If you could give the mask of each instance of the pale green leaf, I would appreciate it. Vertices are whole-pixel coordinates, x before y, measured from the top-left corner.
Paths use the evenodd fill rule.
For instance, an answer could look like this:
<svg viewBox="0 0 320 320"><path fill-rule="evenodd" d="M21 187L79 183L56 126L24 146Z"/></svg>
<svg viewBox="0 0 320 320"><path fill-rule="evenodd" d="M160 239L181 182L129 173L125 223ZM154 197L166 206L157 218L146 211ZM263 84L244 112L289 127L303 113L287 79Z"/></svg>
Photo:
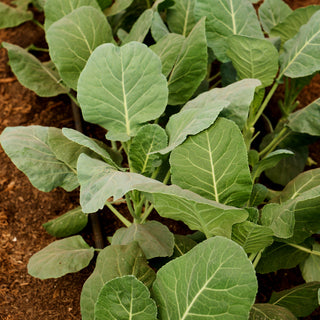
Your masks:
<svg viewBox="0 0 320 320"><path fill-rule="evenodd" d="M58 238L71 236L79 232L87 225L88 221L88 215L83 213L81 207L77 207L54 219L47 222L43 226L48 233L53 236Z"/></svg>
<svg viewBox="0 0 320 320"><path fill-rule="evenodd" d="M250 312L249 320L297 320L297 318L287 309L283 307L278 306L267 303L261 303L257 304L254 304Z"/></svg>
<svg viewBox="0 0 320 320"><path fill-rule="evenodd" d="M260 80L264 88L272 84L278 71L278 63L279 55L277 50L272 43L265 39L259 39L251 37L236 35L228 37L228 49L226 52L227 56L231 59L233 65L237 71L238 77L240 79L251 78Z"/></svg>
<svg viewBox="0 0 320 320"><path fill-rule="evenodd" d="M130 137L135 135L143 123L158 118L164 111L167 103L168 91L166 79L161 72L161 63L159 57L143 44L136 42L132 42L121 47L117 47L111 44L105 44L96 49L89 59L86 66L81 74L78 85L78 98L85 120L94 123L98 124L108 130L107 138L111 140L127 141Z"/></svg>
<svg viewBox="0 0 320 320"><path fill-rule="evenodd" d="M94 317L95 320L107 320L111 319L124 320L156 320L157 308L155 302L150 297L150 292L144 284L133 276L129 275L108 281L103 287L100 292L95 306Z"/></svg>
<svg viewBox="0 0 320 320"><path fill-rule="evenodd" d="M259 8L259 14L260 20L264 30L268 33L270 33L271 29L276 26L280 23L284 21L286 17L292 13L292 9L282 0L265 0L261 5Z"/></svg>
<svg viewBox="0 0 320 320"><path fill-rule="evenodd" d="M172 105L182 104L188 101L199 86L202 81L205 77L207 72L207 61L208 57L207 48L207 42L205 32L205 19L201 19L194 27L184 42L181 50L176 60L172 70L168 78L169 96L169 104Z"/></svg>
<svg viewBox="0 0 320 320"><path fill-rule="evenodd" d="M3 28L9 28L17 26L25 22L33 19L33 15L31 11L26 11L19 8L15 8L5 4L5 3L0 2L0 18L1 16L0 25L0 29Z"/></svg>
<svg viewBox="0 0 320 320"><path fill-rule="evenodd" d="M226 62L229 60L226 54L226 50L228 49L227 38L232 35L240 35L257 38L264 38L255 10L252 5L248 0L213 0L209 1L205 0L197 0L195 7L195 14L198 19L206 15L206 32L208 45L213 51L217 58L222 62Z"/></svg>
<svg viewBox="0 0 320 320"><path fill-rule="evenodd" d="M295 78L304 77L312 74L320 69L320 58L318 54L320 47L320 27L319 23L320 17L320 9L311 17L307 24L303 25L295 36L284 44L284 53L280 57L280 62L281 68L279 77L284 75L291 78Z"/></svg>
<svg viewBox="0 0 320 320"><path fill-rule="evenodd" d="M33 185L40 190L47 192L59 186L63 187L65 190L70 191L76 188L78 184L76 173L74 169L69 167L63 162L58 159L49 146L48 137L49 127L33 126L29 126L27 127L9 127L4 130L1 135L1 145L18 169L25 173Z"/></svg>
<svg viewBox="0 0 320 320"><path fill-rule="evenodd" d="M312 251L314 251L318 254L310 254L310 256L304 261L300 264L300 269L303 277L306 282L319 281L320 281L320 244L318 243L314 243L313 246Z"/></svg>
<svg viewBox="0 0 320 320"><path fill-rule="evenodd" d="M173 150L170 158L172 182L183 188L194 192L204 197L220 203L236 206L241 206L249 199L252 188L252 182L249 170L246 147L241 132L235 123L229 120L223 118L219 118L214 125L198 134L194 136L190 136L184 143Z"/></svg>
<svg viewBox="0 0 320 320"><path fill-rule="evenodd" d="M104 14L107 16L110 16L115 15L119 13L129 7L133 1L134 0L115 0L112 5L104 10Z"/></svg>
<svg viewBox="0 0 320 320"><path fill-rule="evenodd" d="M42 97L49 97L54 96L68 92L70 90L61 83L59 74L54 70L52 65L47 63L42 63L35 57L26 50L18 46L6 42L2 42L2 46L7 49L9 58L10 67L22 85L33 91L38 95Z"/></svg>
<svg viewBox="0 0 320 320"><path fill-rule="evenodd" d="M183 35L184 36L188 36L188 35L196 23L196 20L194 15L194 11L196 0L175 0L174 5L168 8L167 13L167 23L171 31L171 32Z"/></svg>
<svg viewBox="0 0 320 320"><path fill-rule="evenodd" d="M320 287L320 282L312 282L300 285L288 290L284 290L279 292L273 292L270 299L269 303L287 308L297 317L303 317L307 316L311 313L319 306L318 301L318 291Z"/></svg>
<svg viewBox="0 0 320 320"><path fill-rule="evenodd" d="M98 256L95 269L85 283L82 290L80 302L82 318L84 320L94 320L94 307L101 289L105 283L115 278L127 275L133 275L148 287L150 287L155 278L155 272L150 268L146 259L142 251L137 243L134 242L126 246L118 246L120 245L109 246L103 249Z"/></svg>
<svg viewBox="0 0 320 320"><path fill-rule="evenodd" d="M69 273L77 272L86 267L90 262L94 255L94 248L89 246L80 235L75 236L56 241L52 243L32 256L29 261L28 266L28 273L34 277L42 279L57 278Z"/></svg>
<svg viewBox="0 0 320 320"><path fill-rule="evenodd" d="M112 31L105 17L101 11L90 6L82 6L52 24L48 29L46 33L46 37L49 47L50 55L58 70L61 77L66 84L73 89L77 91L77 84L79 76L93 50L100 45L104 43L113 41Z"/></svg>
<svg viewBox="0 0 320 320"><path fill-rule="evenodd" d="M254 184L253 187L252 192L250 196L249 205L253 207L255 207L261 204L266 198L268 194L268 188L265 186L261 184Z"/></svg>
<svg viewBox="0 0 320 320"><path fill-rule="evenodd" d="M149 221L144 224L138 224L134 223L128 228L124 228L118 229L115 233L112 238L112 245L125 245L130 243L134 241L138 242L140 247L143 251L147 259L151 259L157 257L165 257L173 255L174 237L167 227L159 222L155 221Z"/></svg>
<svg viewBox="0 0 320 320"><path fill-rule="evenodd" d="M247 319L257 291L257 282L254 269L247 256L240 246L228 239L221 237L213 237L199 244L183 256L170 262L160 269L157 274L157 278L154 283L152 291L152 296L158 305L160 319L165 320L171 320L175 319L179 320L218 319L218 318L226 320Z"/></svg>
<svg viewBox="0 0 320 320"><path fill-rule="evenodd" d="M169 31L163 21L159 13L156 11L155 13L154 11L153 20L151 26L151 32L152 36L157 43L162 37L163 37L169 34Z"/></svg>

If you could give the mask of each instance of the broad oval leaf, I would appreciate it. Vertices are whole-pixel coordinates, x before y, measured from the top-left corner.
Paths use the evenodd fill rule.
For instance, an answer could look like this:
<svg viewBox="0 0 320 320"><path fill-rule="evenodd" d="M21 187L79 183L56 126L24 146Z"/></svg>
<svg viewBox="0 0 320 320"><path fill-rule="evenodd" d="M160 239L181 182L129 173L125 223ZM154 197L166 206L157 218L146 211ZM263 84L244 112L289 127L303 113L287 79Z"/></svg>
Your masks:
<svg viewBox="0 0 320 320"><path fill-rule="evenodd" d="M101 11L90 6L82 6L52 24L48 29L46 33L46 37L49 47L49 52L52 60L56 66L63 81L72 89L77 90L77 85L79 76L93 50L100 45L104 43L113 41L112 31L105 17Z"/></svg>
<svg viewBox="0 0 320 320"><path fill-rule="evenodd" d="M158 271L157 276L152 289L152 296L158 305L160 318L163 320L186 320L222 318L226 320L244 319L248 318L250 309L253 304L257 290L257 282L254 269L242 248L232 241L222 237L215 237L207 240L196 246L183 256L172 261L167 264Z"/></svg>
<svg viewBox="0 0 320 320"><path fill-rule="evenodd" d="M152 36L157 43L162 37L163 37L169 34L169 31L163 21L159 13L157 11L155 12L154 13L153 20L151 26L151 32Z"/></svg>
<svg viewBox="0 0 320 320"><path fill-rule="evenodd" d="M15 27L25 22L33 19L33 15L31 11L27 11L23 10L20 8L15 8L5 4L6 3L0 2L0 14L1 18L0 23L0 29L4 28L8 28Z"/></svg>
<svg viewBox="0 0 320 320"><path fill-rule="evenodd" d="M267 303L261 303L257 304L254 304L250 312L249 320L297 320L297 318L287 309L283 307L278 306Z"/></svg>
<svg viewBox="0 0 320 320"><path fill-rule="evenodd" d="M77 272L86 267L90 262L94 254L94 248L89 246L80 235L75 236L56 241L52 243L32 256L29 261L28 266L28 270L29 274L40 279L57 278L69 273Z"/></svg>
<svg viewBox="0 0 320 320"><path fill-rule="evenodd" d="M150 297L150 292L144 284L133 276L129 275L108 281L103 287L100 292L95 306L94 317L95 320L107 320L111 319L124 320L156 320L157 310L156 304Z"/></svg>
<svg viewBox="0 0 320 320"><path fill-rule="evenodd" d="M59 129L37 126L30 126L26 127L8 127L1 134L0 139L2 147L18 169L25 173L33 185L40 190L47 192L59 186L70 192L78 186L78 182L75 170L67 165L62 161L58 160L55 154L50 147L49 142L49 129L57 130Z"/></svg>
<svg viewBox="0 0 320 320"><path fill-rule="evenodd" d="M81 298L80 302L82 318L84 320L94 320L94 307L101 289L105 283L115 278L127 275L134 275L139 280L144 283L147 287L151 286L155 278L155 272L150 268L146 259L141 249L137 243L135 242L125 246L115 245L106 247L99 253L94 271L87 280L84 285L81 294Z"/></svg>
<svg viewBox="0 0 320 320"><path fill-rule="evenodd" d="M49 63L41 63L37 58L21 47L8 43L2 41L2 46L7 49L9 58L10 66L21 84L34 92L41 97L50 97L65 93L68 93L69 89L61 83L59 74L54 70L54 66Z"/></svg>
<svg viewBox="0 0 320 320"><path fill-rule="evenodd" d="M315 244L314 242L312 249L313 253L311 253L307 259L300 264L300 269L303 277L306 282L319 281L320 281L320 244L316 242Z"/></svg>
<svg viewBox="0 0 320 320"><path fill-rule="evenodd" d="M108 130L107 139L114 140L126 141L136 134L141 125L146 122L158 118L163 112L167 103L168 91L166 79L161 72L161 62L157 55L145 45L137 42L131 42L120 48L110 44L105 44L96 49L90 58L79 79L78 88L78 98L85 120L98 124Z"/></svg>
<svg viewBox="0 0 320 320"><path fill-rule="evenodd" d="M194 192L204 197L220 203L236 206L241 206L249 199L252 189L252 183L248 163L246 147L241 132L235 123L229 120L220 117L212 127L194 136L190 136L184 143L173 150L171 154L170 159L172 178L172 182L183 188Z"/></svg>
<svg viewBox="0 0 320 320"><path fill-rule="evenodd" d="M226 51L228 47L226 39L232 35L242 35L257 38L263 38L263 34L255 11L251 3L246 0L213 0L209 1L205 0L197 0L195 7L195 14L198 19L206 15L206 32L208 45L213 51L217 58L222 62L226 62L229 60L226 54Z"/></svg>

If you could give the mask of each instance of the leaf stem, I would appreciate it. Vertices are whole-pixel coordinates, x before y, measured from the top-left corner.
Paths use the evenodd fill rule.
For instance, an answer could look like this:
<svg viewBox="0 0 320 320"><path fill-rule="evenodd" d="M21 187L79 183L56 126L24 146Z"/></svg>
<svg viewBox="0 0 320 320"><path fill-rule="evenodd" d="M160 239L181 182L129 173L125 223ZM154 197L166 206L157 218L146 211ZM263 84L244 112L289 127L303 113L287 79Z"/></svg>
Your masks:
<svg viewBox="0 0 320 320"><path fill-rule="evenodd" d="M131 222L128 220L115 208L114 207L111 203L107 201L105 204L115 215L126 227L130 227L131 226Z"/></svg>
<svg viewBox="0 0 320 320"><path fill-rule="evenodd" d="M210 82L218 78L221 74L219 71L218 73L207 79L209 80L206 81Z"/></svg>
<svg viewBox="0 0 320 320"><path fill-rule="evenodd" d="M256 256L253 262L252 263L253 267L256 268L261 258L262 254L264 250L265 249L263 249L259 251Z"/></svg>
<svg viewBox="0 0 320 320"><path fill-rule="evenodd" d="M69 91L67 94L72 101L79 107L80 107L80 106L76 98L77 97L74 97Z"/></svg>
<svg viewBox="0 0 320 320"><path fill-rule="evenodd" d="M132 206L131 200L128 194L128 192L125 196L126 203L130 213L135 220L137 217Z"/></svg>
<svg viewBox="0 0 320 320"><path fill-rule="evenodd" d="M43 30L45 30L43 25L38 21L36 19L32 19L32 22L42 29Z"/></svg>
<svg viewBox="0 0 320 320"><path fill-rule="evenodd" d="M319 251L315 251L304 247L296 244L290 243L286 243L290 246L300 250L304 252L318 256L320 256L320 252Z"/></svg>

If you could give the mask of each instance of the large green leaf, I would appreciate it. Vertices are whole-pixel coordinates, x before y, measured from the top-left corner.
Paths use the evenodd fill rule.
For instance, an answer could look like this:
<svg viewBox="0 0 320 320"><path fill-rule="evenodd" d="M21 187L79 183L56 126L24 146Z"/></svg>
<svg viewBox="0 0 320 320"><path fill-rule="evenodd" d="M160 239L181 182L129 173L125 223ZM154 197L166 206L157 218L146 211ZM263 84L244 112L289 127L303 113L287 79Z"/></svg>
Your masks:
<svg viewBox="0 0 320 320"><path fill-rule="evenodd" d="M300 110L293 113L289 116L289 120L288 125L290 129L296 132L302 133L306 133L313 136L320 136L320 127L319 123L320 115L320 97L314 101L306 107ZM320 13L319 18L320 20Z"/></svg>
<svg viewBox="0 0 320 320"><path fill-rule="evenodd" d="M136 134L141 125L146 122L158 118L163 112L167 103L168 91L166 79L161 72L161 62L157 55L145 45L137 42L131 42L120 48L110 44L105 44L96 49L90 58L80 77L78 87L78 97L85 120L98 124L108 130L107 138L111 140L116 140L125 141Z"/></svg>
<svg viewBox="0 0 320 320"><path fill-rule="evenodd" d="M284 21L286 17L292 13L292 11L290 7L282 0L265 0L261 5L259 8L259 14L260 20L264 30L268 33L270 33L271 29L276 26L280 23Z"/></svg>
<svg viewBox="0 0 320 320"><path fill-rule="evenodd" d="M96 0L46 0L45 3L44 9L45 17L45 24L44 22L45 31L47 31L50 26L55 22L59 20L74 10L83 6L89 6L93 7L97 9L100 9L100 7Z"/></svg>
<svg viewBox="0 0 320 320"><path fill-rule="evenodd" d="M46 33L46 37L49 47L50 55L58 70L61 77L66 84L73 89L77 91L77 84L79 76L93 50L101 44L112 41L112 31L105 17L101 11L90 6L82 6L52 24L48 29Z"/></svg>
<svg viewBox="0 0 320 320"><path fill-rule="evenodd" d="M158 305L160 319L169 320L223 319L226 320L247 319L257 291L257 282L254 269L242 248L230 240L222 237L214 237L203 242L196 246L183 256L170 262L160 269L157 274L157 278L154 283L152 291L152 296Z"/></svg>
<svg viewBox="0 0 320 320"><path fill-rule="evenodd" d="M204 197L222 203L235 206L241 206L249 199L252 188L252 184L247 157L246 147L241 132L235 123L229 120L223 118L219 118L214 125L198 134L194 136L190 136L184 143L173 150L170 159L172 178L172 182L185 189L195 192Z"/></svg>
<svg viewBox="0 0 320 320"><path fill-rule="evenodd" d="M309 257L304 261L300 264L300 269L303 277L306 282L319 281L320 281L320 255L319 257L320 251L320 244L316 242L316 243L313 244L312 251L314 251L314 253L309 255Z"/></svg>
<svg viewBox="0 0 320 320"><path fill-rule="evenodd" d="M29 274L40 279L57 278L69 273L77 272L86 267L90 262L94 255L94 248L89 246L80 235L75 236L56 241L52 243L32 256L29 261L28 266L28 270Z"/></svg>
<svg viewBox="0 0 320 320"><path fill-rule="evenodd" d="M284 290L279 292L273 292L270 299L269 303L287 308L297 317L303 317L307 316L312 312L319 306L318 299L318 290L320 287L320 282L312 282L300 285L288 290Z"/></svg>
<svg viewBox="0 0 320 320"><path fill-rule="evenodd" d="M76 171L58 159L50 147L48 139L49 131L50 127L32 126L27 127L9 127L4 130L0 137L1 145L18 169L25 173L33 185L40 190L46 192L50 191L56 187L60 186L69 192L78 186ZM50 128L57 131L59 129Z"/></svg>
<svg viewBox="0 0 320 320"><path fill-rule="evenodd" d="M2 46L8 50L9 62L12 70L22 85L33 91L38 95L42 97L49 97L54 96L68 92L70 90L61 83L59 74L53 69L53 65L47 62L46 63L42 63L35 57L26 50L18 46L6 42L2 42Z"/></svg>
<svg viewBox="0 0 320 320"><path fill-rule="evenodd" d="M155 273L149 266L147 261L142 251L137 243L135 242L125 246L116 245L107 247L100 252L96 262L96 266L94 271L87 280L84 285L81 294L81 300L80 300L82 319L85 320L94 320L94 306L97 300L100 291L104 284L112 279L126 275L133 275L148 287L150 287L155 278Z"/></svg>
<svg viewBox="0 0 320 320"><path fill-rule="evenodd" d="M149 221L144 224L138 224L134 223L128 228L124 228L118 229L115 233L112 238L112 245L125 245L130 243L134 241L138 242L145 255L147 259L151 259L157 257L162 257L171 256L173 253L174 241L174 237L167 227L159 222L155 221Z"/></svg>
<svg viewBox="0 0 320 320"><path fill-rule="evenodd" d="M189 100L190 98L199 86L201 82L205 77L207 72L207 60L208 56L207 51L207 42L205 32L205 19L201 19L193 28L188 36L185 40L171 72L168 78L169 96L169 104L173 105L182 104Z"/></svg>
<svg viewBox="0 0 320 320"><path fill-rule="evenodd" d="M318 54L320 47L320 28L319 24L320 14L320 9L311 17L307 24L303 25L295 36L284 44L284 53L280 57L280 62L281 68L279 77L284 75L288 77L295 78L304 77L312 74L320 69L320 58Z"/></svg>
<svg viewBox="0 0 320 320"><path fill-rule="evenodd" d="M25 22L33 19L33 15L31 11L27 11L23 10L20 8L15 8L5 4L5 3L0 2L0 18L1 16L0 24L0 28L9 28L17 26Z"/></svg>
<svg viewBox="0 0 320 320"><path fill-rule="evenodd" d="M258 304L254 304L250 312L249 320L297 320L297 318L287 309L283 307L278 306L267 303L260 303Z"/></svg>
<svg viewBox="0 0 320 320"><path fill-rule="evenodd" d="M279 55L277 50L271 42L265 39L259 39L251 37L236 35L228 37L228 49L226 52L237 72L239 79L251 78L260 80L264 88L272 84L278 71L278 61Z"/></svg>
<svg viewBox="0 0 320 320"><path fill-rule="evenodd" d="M226 51L228 47L227 38L232 35L242 35L257 38L263 38L263 34L255 11L251 3L246 0L213 0L209 1L205 0L197 0L195 7L195 14L198 19L201 17L206 16L206 32L208 45L213 51L217 58L222 62L226 62L229 60L226 54Z"/></svg>
<svg viewBox="0 0 320 320"><path fill-rule="evenodd" d="M132 275L128 275L108 281L103 287L100 292L95 306L94 317L95 320L107 320L111 319L124 320L156 320L157 310L156 304L150 297L150 292L146 286Z"/></svg>
<svg viewBox="0 0 320 320"><path fill-rule="evenodd" d="M171 31L171 32L183 35L183 36L187 36L190 32L196 23L194 13L194 9L196 0L175 0L173 6L169 7L167 11L167 23Z"/></svg>

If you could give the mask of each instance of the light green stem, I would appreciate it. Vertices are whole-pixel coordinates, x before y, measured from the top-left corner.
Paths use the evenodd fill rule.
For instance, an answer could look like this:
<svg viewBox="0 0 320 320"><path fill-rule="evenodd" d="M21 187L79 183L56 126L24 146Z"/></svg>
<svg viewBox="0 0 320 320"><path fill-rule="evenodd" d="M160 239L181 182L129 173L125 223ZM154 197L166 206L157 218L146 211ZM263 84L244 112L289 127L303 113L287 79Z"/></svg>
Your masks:
<svg viewBox="0 0 320 320"><path fill-rule="evenodd" d="M263 249L259 251L254 260L252 264L254 268L256 268L261 258L262 254L264 250L265 249Z"/></svg>
<svg viewBox="0 0 320 320"><path fill-rule="evenodd" d="M290 243L286 243L290 246L300 250L304 252L318 256L320 256L320 252L319 251L315 251L304 247L296 244Z"/></svg>
<svg viewBox="0 0 320 320"><path fill-rule="evenodd" d="M126 194L125 197L127 205L128 208L130 213L135 220L137 218L133 208L132 205L131 200L128 194Z"/></svg>
<svg viewBox="0 0 320 320"><path fill-rule="evenodd" d="M72 101L79 107L79 104L76 98L75 98L70 92L68 93L67 94Z"/></svg>
<svg viewBox="0 0 320 320"><path fill-rule="evenodd" d="M44 30L44 26L38 21L34 19L32 19L32 22L36 24L38 26L43 30Z"/></svg>
<svg viewBox="0 0 320 320"><path fill-rule="evenodd" d="M126 227L130 227L131 226L131 222L124 217L117 209L112 206L112 204L107 201L105 204L115 215Z"/></svg>

